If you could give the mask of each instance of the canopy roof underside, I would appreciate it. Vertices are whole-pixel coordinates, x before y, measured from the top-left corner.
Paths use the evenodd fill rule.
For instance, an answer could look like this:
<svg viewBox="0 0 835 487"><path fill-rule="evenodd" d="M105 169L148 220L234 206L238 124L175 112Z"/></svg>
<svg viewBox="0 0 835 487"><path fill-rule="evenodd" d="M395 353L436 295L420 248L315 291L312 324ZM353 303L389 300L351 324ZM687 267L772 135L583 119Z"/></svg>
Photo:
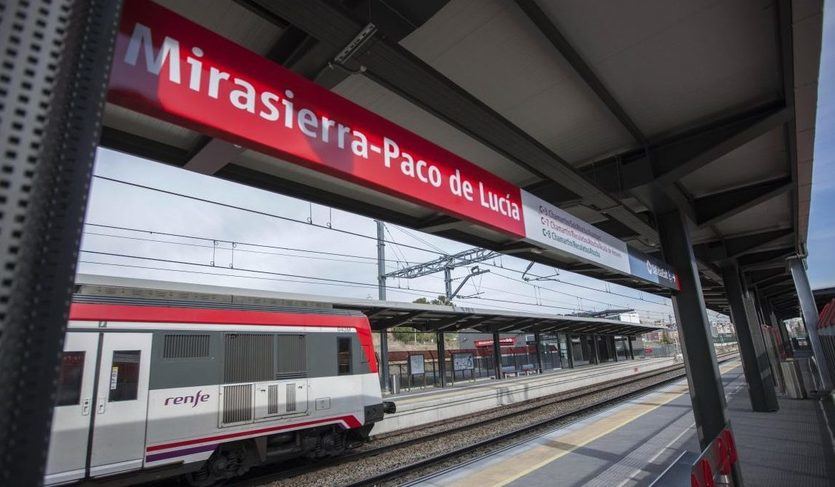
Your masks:
<svg viewBox="0 0 835 487"><path fill-rule="evenodd" d="M312 1L218 0L210 5L182 0L161 0L162 5L314 81L568 211L645 252L659 253L654 214L679 207L689 217L706 304L715 311L729 311L718 267L724 259L737 258L749 284L774 303L779 317L793 314L796 300L784 258L806 251L822 26L822 1L807 0L592 2L469 0L378 0ZM497 232L254 151L230 148L231 144L109 104L105 115L102 146L354 212L665 296L669 291L551 252L533 253L530 246ZM330 62L368 22L378 31L348 62L345 70Z"/></svg>

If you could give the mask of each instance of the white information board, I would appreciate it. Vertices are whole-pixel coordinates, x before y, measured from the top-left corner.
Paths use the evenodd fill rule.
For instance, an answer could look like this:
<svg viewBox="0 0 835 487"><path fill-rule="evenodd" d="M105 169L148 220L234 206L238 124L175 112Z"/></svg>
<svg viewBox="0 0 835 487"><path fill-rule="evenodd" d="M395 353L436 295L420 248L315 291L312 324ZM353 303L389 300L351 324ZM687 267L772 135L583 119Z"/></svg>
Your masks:
<svg viewBox="0 0 835 487"><path fill-rule="evenodd" d="M411 375L425 374L424 359L423 355L409 355L409 370Z"/></svg>
<svg viewBox="0 0 835 487"><path fill-rule="evenodd" d="M526 234L528 240L580 258L591 263L626 273L630 273L630 263L626 243L600 230L586 222L526 191L521 190Z"/></svg>

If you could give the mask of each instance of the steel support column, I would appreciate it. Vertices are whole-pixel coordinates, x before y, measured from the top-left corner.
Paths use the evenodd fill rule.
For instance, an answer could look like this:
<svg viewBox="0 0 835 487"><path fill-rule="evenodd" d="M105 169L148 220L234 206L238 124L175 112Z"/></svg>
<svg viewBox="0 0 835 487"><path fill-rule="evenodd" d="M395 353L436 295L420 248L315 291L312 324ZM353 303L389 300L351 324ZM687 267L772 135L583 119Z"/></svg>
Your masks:
<svg viewBox="0 0 835 487"><path fill-rule="evenodd" d="M500 334L494 331L493 336L494 367L495 371L496 379L501 379L501 369L502 365L501 360L501 355Z"/></svg>
<svg viewBox="0 0 835 487"><path fill-rule="evenodd" d="M688 225L680 211L674 210L657 216L662 251L665 259L678 273L680 291L672 295L678 333L680 338L694 417L701 448L705 449L715 439L728 423L728 418L722 381L715 354L700 281Z"/></svg>
<svg viewBox="0 0 835 487"><path fill-rule="evenodd" d="M50 2L33 0L26 2L3 2L0 15L0 59L4 75L0 79L0 135L4 154L0 190L0 266L3 270L0 285L0 474L0 485L42 485L59 369L86 206L103 111L121 2L98 0L59 0Z"/></svg>
<svg viewBox="0 0 835 487"><path fill-rule="evenodd" d="M572 335L566 333L566 337L567 355L569 368L571 369L575 368L573 353L573 348Z"/></svg>
<svg viewBox="0 0 835 487"><path fill-rule="evenodd" d="M598 341L598 335L591 335L593 354L594 360L594 364L596 365L600 364L600 357Z"/></svg>
<svg viewBox="0 0 835 487"><path fill-rule="evenodd" d="M440 376L440 383L442 388L446 386L446 374L445 351L444 332L440 331L436 333L437 348L438 358L438 369Z"/></svg>
<svg viewBox="0 0 835 487"><path fill-rule="evenodd" d="M779 409L772 375L765 349L760 326L746 310L745 299L740 278L738 264L734 261L729 261L722 264L722 272L725 290L731 311L731 316L736 330L743 366L743 370L746 378L752 409L757 412L771 412Z"/></svg>
<svg viewBox="0 0 835 487"><path fill-rule="evenodd" d="M386 282L385 253L384 222L376 220L377 234L378 286L378 296L381 301L386 301ZM387 329L383 328L380 332L380 383L383 391L390 391L389 376L388 343Z"/></svg>
<svg viewBox="0 0 835 487"><path fill-rule="evenodd" d="M818 320L818 312L812 291L806 274L805 261L800 257L795 257L787 260L795 286L809 340L817 365L821 387L825 391L832 391L833 385L828 362L823 350L817 328Z"/></svg>
<svg viewBox="0 0 835 487"><path fill-rule="evenodd" d="M542 374L543 372L542 350L541 343L541 336L539 332L535 332L534 335L536 354L537 361L538 367L538 373Z"/></svg>
<svg viewBox="0 0 835 487"><path fill-rule="evenodd" d="M613 335L611 338L611 342L613 350L612 356L614 361L614 362L618 362L618 358L617 341L616 339Z"/></svg>
<svg viewBox="0 0 835 487"><path fill-rule="evenodd" d="M634 356L633 345L632 340L633 342L633 336L632 338L631 336L627 338L628 347L631 361L632 360L634 360Z"/></svg>

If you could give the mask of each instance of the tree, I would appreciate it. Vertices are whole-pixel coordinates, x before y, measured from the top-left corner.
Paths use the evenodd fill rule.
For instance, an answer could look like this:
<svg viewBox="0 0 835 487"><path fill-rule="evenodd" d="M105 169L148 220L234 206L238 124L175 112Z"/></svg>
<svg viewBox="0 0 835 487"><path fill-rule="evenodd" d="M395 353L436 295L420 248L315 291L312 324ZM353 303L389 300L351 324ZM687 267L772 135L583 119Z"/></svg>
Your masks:
<svg viewBox="0 0 835 487"><path fill-rule="evenodd" d="M439 295L430 301L426 298L422 297L414 300L413 303L423 304L444 305L448 305L452 303L447 299L445 295Z"/></svg>

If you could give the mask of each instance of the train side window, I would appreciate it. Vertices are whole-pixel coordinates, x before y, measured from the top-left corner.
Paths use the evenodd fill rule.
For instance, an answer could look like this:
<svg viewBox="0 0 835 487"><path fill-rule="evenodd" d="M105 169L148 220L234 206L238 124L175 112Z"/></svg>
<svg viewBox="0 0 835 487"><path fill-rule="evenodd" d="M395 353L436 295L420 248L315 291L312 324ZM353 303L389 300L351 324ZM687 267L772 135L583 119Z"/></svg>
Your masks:
<svg viewBox="0 0 835 487"><path fill-rule="evenodd" d="M109 402L136 400L138 391L141 351L137 350L131 351L114 351L111 372L109 388Z"/></svg>
<svg viewBox="0 0 835 487"><path fill-rule="evenodd" d="M85 356L85 351L71 351L62 353L59 376L59 381L56 406L60 406L75 405L79 404L83 375Z"/></svg>
<svg viewBox="0 0 835 487"><path fill-rule="evenodd" d="M347 337L337 337L338 346L337 349L338 375L351 375L351 370L352 359L351 354L351 338Z"/></svg>

